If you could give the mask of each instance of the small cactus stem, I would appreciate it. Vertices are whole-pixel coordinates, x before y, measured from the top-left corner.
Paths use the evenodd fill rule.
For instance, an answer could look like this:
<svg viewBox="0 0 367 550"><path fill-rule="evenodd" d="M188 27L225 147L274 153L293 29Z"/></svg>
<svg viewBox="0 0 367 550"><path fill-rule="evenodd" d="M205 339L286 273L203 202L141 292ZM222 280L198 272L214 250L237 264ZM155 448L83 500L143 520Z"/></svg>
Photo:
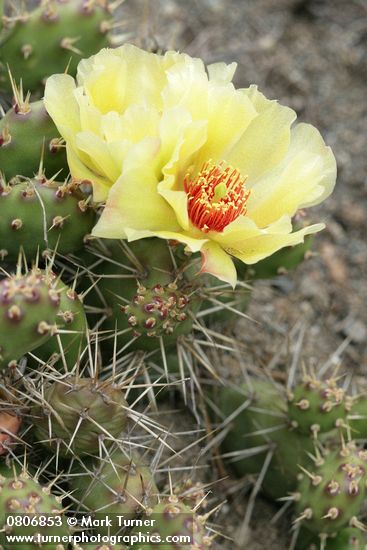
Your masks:
<svg viewBox="0 0 367 550"><path fill-rule="evenodd" d="M316 534L322 532L330 535L347 526L353 517L359 513L366 494L367 478L367 452L363 449L359 449L352 443L344 444L340 451L334 451L326 456L324 464L319 467L321 481L316 484L306 478L299 481L298 489L301 494L301 499L297 504L298 512L302 515L306 509L312 509L312 518L304 518L305 527Z"/></svg>

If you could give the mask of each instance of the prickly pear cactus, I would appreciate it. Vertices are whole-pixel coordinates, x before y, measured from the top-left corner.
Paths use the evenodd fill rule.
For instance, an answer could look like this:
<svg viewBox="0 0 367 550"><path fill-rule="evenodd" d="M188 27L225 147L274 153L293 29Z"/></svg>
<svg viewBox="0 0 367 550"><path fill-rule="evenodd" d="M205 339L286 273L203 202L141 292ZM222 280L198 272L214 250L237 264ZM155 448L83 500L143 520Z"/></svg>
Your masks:
<svg viewBox="0 0 367 550"><path fill-rule="evenodd" d="M110 343L113 344L113 333L118 330L117 343L119 348L129 343L129 350L134 349L153 350L160 347L160 337L162 337L166 347L175 346L178 336L191 332L193 323L192 313L196 311L200 305L200 298L196 295L194 282L186 277L173 262L172 255L168 244L160 239L144 239L127 245L117 242L108 243L111 260L107 260L92 270L96 273L97 285L97 292L86 295L86 304L95 308L104 309L107 318L102 326L103 330L111 331ZM97 251L96 256L92 255L91 264L95 263L99 256ZM106 259L106 251L103 255Z"/></svg>
<svg viewBox="0 0 367 550"><path fill-rule="evenodd" d="M139 532L143 534L149 534L151 542L140 546L138 542L132 545L133 549L145 548L151 550L157 547L157 542L161 541L159 548L163 550L168 550L189 548L202 550L212 547L212 537L208 535L205 526L205 518L196 513L188 506L181 502L176 497L170 497L157 504L152 508L146 511L146 515L151 521L154 520L154 526L139 528ZM188 537L189 542L180 542L178 537L184 537ZM132 537L135 533L136 529L132 531ZM171 542L166 542L167 538L170 538Z"/></svg>
<svg viewBox="0 0 367 550"><path fill-rule="evenodd" d="M36 527L29 525L13 526L5 528L8 535L27 536L35 536L38 534L45 536L56 535L63 536L67 535L67 530L62 520L63 514L62 502L60 498L53 495L49 486L42 486L37 480L32 478L26 471L16 474L5 465L0 465L0 543L5 548L9 547L6 543L4 529L6 525L6 516L9 514L25 514L31 518L36 514L44 514L53 519L54 519L54 525L50 526L38 524ZM37 548L41 548L47 550L62 550L64 546L53 543L44 543L38 544L36 540L35 542L24 542L20 543L12 542L10 546L16 550L33 550Z"/></svg>
<svg viewBox="0 0 367 550"><path fill-rule="evenodd" d="M127 417L127 405L121 388L108 381L99 381L89 378L76 378L71 376L62 380L53 382L43 390L43 401L42 406L36 406L31 410L35 420L34 434L37 439L58 452L61 456L75 454L79 455L90 454L97 454L102 442L105 447L111 446L116 437L120 436L126 425Z"/></svg>
<svg viewBox="0 0 367 550"><path fill-rule="evenodd" d="M28 362L33 368L42 363L46 363L64 371L71 371L75 366L79 360L85 348L86 342L87 320L83 304L81 298L76 291L66 285L59 279L56 285L60 298L59 310L57 316L57 329L45 343L38 347L33 356L28 358Z"/></svg>
<svg viewBox="0 0 367 550"><path fill-rule="evenodd" d="M182 323L188 319L189 303L190 300L187 294L181 291L176 282L171 282L164 286L157 284L153 287L147 288L141 285L138 285L136 294L129 305L121 306L122 310L127 316L128 323L134 330L134 334L138 336L144 334L147 336L154 336L171 335Z"/></svg>
<svg viewBox="0 0 367 550"><path fill-rule="evenodd" d="M223 452L235 455L237 451L244 451L243 459L239 456L228 460L231 466L240 476L249 473L259 473L268 450L268 437L267 432L273 428L281 427L286 421L285 412L285 401L275 384L267 380L253 379L250 387L230 388L220 388L220 409L226 425L226 418L232 418L230 425L231 427L222 443ZM250 450L254 449L253 455Z"/></svg>
<svg viewBox="0 0 367 550"><path fill-rule="evenodd" d="M63 73L67 68L71 75L75 73L76 67L81 57L88 57L102 48L108 46L108 33L111 23L111 16L108 6L108 1L92 0L45 0L39 3L39 7L29 12L23 9L20 13L11 15L2 21L7 32L6 39L1 48L0 59L3 65L1 87L6 89L6 68L8 64L15 80L23 79L24 89L33 91L41 88L45 78L55 73Z"/></svg>
<svg viewBox="0 0 367 550"><path fill-rule="evenodd" d="M311 376L305 376L303 382L297 385L289 396L288 400L289 412L289 417L294 427L302 433L315 435L327 432L336 427L342 427L346 425L347 415L351 407L350 399L346 397L344 389L339 386L337 380L331 379L324 382Z"/></svg>
<svg viewBox="0 0 367 550"><path fill-rule="evenodd" d="M262 485L262 490L273 499L281 498L287 493L296 489L299 470L298 464L308 464L309 460L308 453L314 453L314 444L310 438L297 432L292 426L287 415L286 397L273 382L266 380L259 380L253 379L250 387L239 388L235 389L224 388L220 390L220 406L224 418L231 418L230 429L227 433L221 445L231 469L241 476L251 473L260 474L267 459L268 464L265 470ZM226 420L223 427L226 429Z"/></svg>
<svg viewBox="0 0 367 550"><path fill-rule="evenodd" d="M122 514L127 519L140 515L146 509L156 504L158 491L155 485L153 477L148 467L143 464L140 458L135 455L132 459L126 457L119 449L104 459L97 461L89 470L79 471L70 477L69 484L73 492L74 497L79 501L81 510L86 510L109 515L112 519L114 514ZM112 527L99 527L100 532L115 534L122 529L114 521Z"/></svg>
<svg viewBox="0 0 367 550"><path fill-rule="evenodd" d="M57 130L52 120L46 111L42 100L31 103L18 98L12 107L0 121L0 161L1 171L6 179L19 175L33 177L39 170L41 160L45 173L50 177L60 173L60 177L66 178L69 171L67 166L65 148Z"/></svg>
<svg viewBox="0 0 367 550"><path fill-rule="evenodd" d="M38 270L34 270L25 275L18 274L6 278L0 281L0 368L6 367L10 362L18 359L23 355L41 345L47 340L56 329L57 315L59 311L60 299L59 293L53 283L46 282L44 275Z"/></svg>
<svg viewBox="0 0 367 550"><path fill-rule="evenodd" d="M306 528L315 533L333 534L356 520L366 495L367 469L367 451L356 448L352 443L329 455L309 470L303 470L304 474L299 484L296 496L298 517L296 521L301 522Z"/></svg>
<svg viewBox="0 0 367 550"><path fill-rule="evenodd" d="M47 250L56 250L61 254L75 252L83 246L83 239L92 229L95 218L95 213L79 190L75 183L58 184L52 181L41 179L17 179L10 185L0 185L0 248L3 259L7 261L16 261L22 248L27 259L34 259L37 254Z"/></svg>

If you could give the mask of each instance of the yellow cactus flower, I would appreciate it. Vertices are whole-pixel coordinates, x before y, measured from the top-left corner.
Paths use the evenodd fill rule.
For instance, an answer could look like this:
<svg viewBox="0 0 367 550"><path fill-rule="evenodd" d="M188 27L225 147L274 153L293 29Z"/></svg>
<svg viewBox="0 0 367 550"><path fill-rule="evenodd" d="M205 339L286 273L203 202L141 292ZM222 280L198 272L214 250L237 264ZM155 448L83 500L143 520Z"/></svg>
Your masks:
<svg viewBox="0 0 367 550"><path fill-rule="evenodd" d="M235 286L236 272L232 258L236 257L248 264L253 264L284 247L301 243L306 235L321 230L325 225L318 223L293 232L292 218L298 210L320 203L333 191L336 175L335 158L314 126L302 123L293 125L296 115L293 110L265 98L254 86L237 90L231 82L236 64L217 63L206 68L201 60L174 52L158 55L126 45L114 50L104 50L80 63L76 82L68 75L54 75L48 79L45 94L46 107L65 140L71 174L75 179L92 181L95 201L106 203L93 233L97 237L135 239L155 236L185 243L188 249L202 254L202 271L210 273Z"/></svg>

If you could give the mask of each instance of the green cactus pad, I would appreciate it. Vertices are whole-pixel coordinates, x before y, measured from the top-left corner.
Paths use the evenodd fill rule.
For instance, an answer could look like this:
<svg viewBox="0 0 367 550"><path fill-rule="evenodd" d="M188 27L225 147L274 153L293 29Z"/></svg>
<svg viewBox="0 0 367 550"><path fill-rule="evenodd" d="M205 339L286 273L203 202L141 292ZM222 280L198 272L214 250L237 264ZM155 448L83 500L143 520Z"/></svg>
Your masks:
<svg viewBox="0 0 367 550"><path fill-rule="evenodd" d="M107 318L101 328L112 333L108 344L113 347L113 333L117 327L118 333L117 344L119 349L131 341L130 349L154 350L160 347L160 339L162 335L166 349L175 346L179 335L191 333L193 322L192 315L200 306L201 301L195 293L195 285L175 266L168 244L160 239L143 239L127 245L118 241L107 242L108 250L101 253L107 259L96 267L91 268L97 280L96 291L88 293L85 300L86 304L105 311ZM98 248L90 261L93 266L98 259Z"/></svg>
<svg viewBox="0 0 367 550"><path fill-rule="evenodd" d="M37 548L48 550L61 550L68 545L63 546L62 543L45 543L40 545L35 542L23 542L19 544L13 543L8 546L5 540L5 533L1 532L6 523L6 516L9 514L25 514L31 518L36 514L44 514L55 519L56 524L53 526L13 526L7 529L8 534L20 536L31 536L38 533L45 536L53 535L62 537L68 534L65 525L62 521L62 507L61 500L52 494L49 487L42 486L36 479L32 479L28 473L24 472L17 474L10 470L4 465L0 465L0 543L5 548L12 548L15 550L34 550Z"/></svg>
<svg viewBox="0 0 367 550"><path fill-rule="evenodd" d="M367 451L356 448L351 444L328 455L316 466L304 473L297 490L297 509L298 517L296 521L301 522L306 528L315 533L332 534L349 525L350 521L360 513L361 507L366 495L367 469Z"/></svg>
<svg viewBox="0 0 367 550"><path fill-rule="evenodd" d="M106 8L102 8L102 2L86 0L48 0L31 12L23 14L17 18L6 19L7 33L7 38L1 48L0 59L3 65L0 88L7 89L6 66L8 65L16 81L23 80L23 86L26 91L42 90L45 78L55 73L62 73L67 69L70 74L75 74L77 65L82 57L88 57L108 45L107 33L110 27L111 17L105 1Z"/></svg>
<svg viewBox="0 0 367 550"><path fill-rule="evenodd" d="M124 398L121 388L105 380L99 381L89 378L76 378L71 376L59 381L55 381L44 388L43 395L44 401L42 406L36 406L31 410L35 419L34 434L37 439L53 449L57 449L61 456L69 455L98 454L100 439L108 448L126 427L127 414L126 410L127 404Z"/></svg>
<svg viewBox="0 0 367 550"><path fill-rule="evenodd" d="M335 428L346 424L348 411L350 410L350 400L346 397L345 392L338 384L336 380L332 379L325 381L318 380L310 376L305 376L303 382L297 385L289 396L289 417L295 428L305 434L311 434L315 435L327 432Z"/></svg>
<svg viewBox="0 0 367 550"><path fill-rule="evenodd" d="M62 178L67 178L69 170L67 165L65 148L57 130L52 120L46 111L42 100L32 103L20 102L10 109L0 121L0 161L1 171L7 180L19 175L33 177L39 170L41 159L43 159L43 169L49 178L60 172Z"/></svg>
<svg viewBox="0 0 367 550"><path fill-rule="evenodd" d="M53 282L46 282L44 274L36 269L26 275L16 275L0 280L0 368L4 368L12 361L16 360L44 343L55 330L60 302L60 296Z"/></svg>
<svg viewBox="0 0 367 550"><path fill-rule="evenodd" d="M126 519L133 518L157 503L157 496L158 492L149 468L142 463L139 457L128 458L118 449L105 459L96 461L92 471L79 471L69 478L69 484L73 492L74 497L80 502L81 510L88 510L96 513L100 512L113 518L114 514L124 515ZM104 534L118 534L122 529L114 522L113 527L99 527L99 533Z"/></svg>
<svg viewBox="0 0 367 550"><path fill-rule="evenodd" d="M235 470L238 475L244 475L250 473L259 473L261 469L269 447L268 430L280 428L286 422L285 409L285 401L275 384L269 381L253 379L250 387L242 386L236 389L220 388L220 408L225 418L229 417L237 410L244 409L232 419L231 428L222 443L223 453L234 453L238 451L254 449L254 455L245 458L230 460L231 467ZM265 450L257 452L256 448L266 446ZM265 430L265 434L260 433Z"/></svg>
<svg viewBox="0 0 367 550"><path fill-rule="evenodd" d="M266 458L271 452L271 458L263 480L262 489L269 497L276 499L284 496L289 492L296 489L299 470L298 464L308 464L309 460L308 453L314 452L314 446L311 439L298 433L290 426L286 409L286 398L271 381L253 379L250 388L228 389L221 389L220 407L223 414L228 417L242 406L247 405L232 421L231 428L222 443L223 452L232 455L229 459L231 468L240 476L252 473L259 474ZM249 455L241 459L241 451Z"/></svg>
<svg viewBox="0 0 367 550"><path fill-rule="evenodd" d="M127 316L128 325L133 328L136 335L157 336L170 335L177 329L180 334L179 325L188 320L189 302L189 297L179 289L175 282L171 282L165 286L157 284L149 289L141 285L137 285L137 293L132 299L129 305L121 306L123 311Z"/></svg>
<svg viewBox="0 0 367 550"><path fill-rule="evenodd" d="M57 316L57 331L42 345L34 352L38 360L52 365L64 370L66 369L70 371L78 361L86 343L87 320L83 304L77 293L72 289L62 283L62 281L58 281L57 288L60 298L59 310ZM35 360L31 362L31 360L27 363L33 366L39 365L39 361Z"/></svg>
<svg viewBox="0 0 367 550"><path fill-rule="evenodd" d="M16 261L22 248L28 259L35 259L38 250L41 254L44 250L56 250L61 254L75 252L83 246L83 239L92 229L95 219L95 214L88 204L76 185L72 183L58 184L47 180L29 179L24 181L16 180L13 184L0 187L0 248L3 258L7 261Z"/></svg>

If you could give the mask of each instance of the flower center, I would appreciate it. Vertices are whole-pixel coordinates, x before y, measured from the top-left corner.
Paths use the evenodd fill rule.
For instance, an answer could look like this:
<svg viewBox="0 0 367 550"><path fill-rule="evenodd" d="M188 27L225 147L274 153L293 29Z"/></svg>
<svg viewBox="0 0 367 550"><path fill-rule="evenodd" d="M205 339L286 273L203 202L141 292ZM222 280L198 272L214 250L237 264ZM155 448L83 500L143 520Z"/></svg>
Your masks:
<svg viewBox="0 0 367 550"><path fill-rule="evenodd" d="M204 165L196 177L192 180L190 173L186 174L184 181L184 187L188 197L188 214L191 221L196 227L205 233L211 231L222 232L224 228L240 216L245 215L247 210L246 205L250 192L245 187L246 177L242 176L238 170L222 162L215 164L210 160L204 164Z"/></svg>

